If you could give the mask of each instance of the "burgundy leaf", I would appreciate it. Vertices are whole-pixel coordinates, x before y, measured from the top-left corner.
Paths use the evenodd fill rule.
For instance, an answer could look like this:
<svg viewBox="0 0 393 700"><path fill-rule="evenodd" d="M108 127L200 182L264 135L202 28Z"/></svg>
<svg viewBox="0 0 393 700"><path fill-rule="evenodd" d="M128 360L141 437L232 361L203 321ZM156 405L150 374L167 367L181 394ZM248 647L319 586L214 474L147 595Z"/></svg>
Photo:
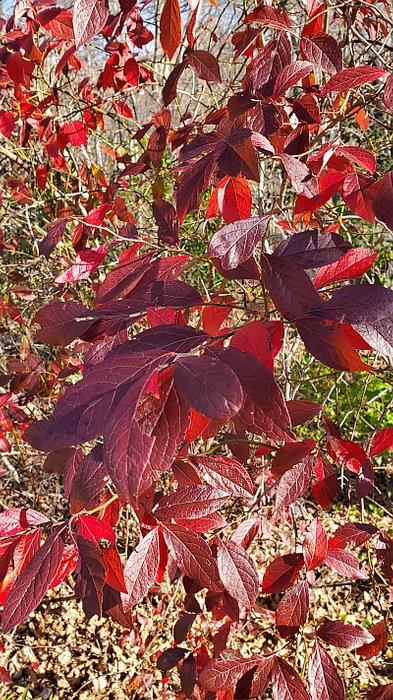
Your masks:
<svg viewBox="0 0 393 700"><path fill-rule="evenodd" d="M276 657L276 663L272 671L272 691L274 700L309 700L309 695L300 677L293 667L291 667L282 657Z"/></svg>
<svg viewBox="0 0 393 700"><path fill-rule="evenodd" d="M321 625L317 630L317 636L327 643L340 648L355 649L374 642L374 638L372 634L363 628L357 625L347 624L339 620L335 621L328 621Z"/></svg>
<svg viewBox="0 0 393 700"><path fill-rule="evenodd" d="M260 530L261 523L259 517L252 517L242 521L239 524L233 533L232 532L231 541L232 541L246 549L248 548L253 540L258 534Z"/></svg>
<svg viewBox="0 0 393 700"><path fill-rule="evenodd" d="M326 651L316 639L309 660L308 675L311 700L345 700L345 687L333 661Z"/></svg>
<svg viewBox="0 0 393 700"><path fill-rule="evenodd" d="M257 570L254 562L244 549L233 541L225 542L218 540L217 562L220 579L228 592L239 604L251 609L254 605L258 595L259 581Z"/></svg>
<svg viewBox="0 0 393 700"><path fill-rule="evenodd" d="M263 277L273 302L280 313L286 318L291 321L303 316L311 309L320 305L320 298L307 274L301 270L294 264L275 255L263 255L262 259L263 269Z"/></svg>
<svg viewBox="0 0 393 700"><path fill-rule="evenodd" d="M229 418L239 411L243 402L243 391L239 380L235 373L225 364L219 360L207 355L200 357L191 357L178 360L175 366L174 379L180 395L194 408L199 412L211 418Z"/></svg>
<svg viewBox="0 0 393 700"><path fill-rule="evenodd" d="M186 59L188 64L197 74L200 79L208 81L210 83L220 83L221 81L220 68L217 60L209 51L203 50L189 50L186 54Z"/></svg>
<svg viewBox="0 0 393 700"><path fill-rule="evenodd" d="M108 476L108 468L103 462L103 454L101 446L97 446L89 453L84 457L77 467L76 473L73 479L70 494L70 504L72 513L76 513L81 510L90 508L96 505L96 500L100 494L105 484L106 477Z"/></svg>
<svg viewBox="0 0 393 700"><path fill-rule="evenodd" d="M356 546L360 546L369 540L372 536L378 532L377 528L366 523L360 523L348 522L339 527L334 533L333 537L329 538L329 549L337 549L344 548L347 544L351 543Z"/></svg>
<svg viewBox="0 0 393 700"><path fill-rule="evenodd" d="M383 100L385 106L389 112L393 113L393 72L388 77L384 87Z"/></svg>
<svg viewBox="0 0 393 700"><path fill-rule="evenodd" d="M340 371L371 371L372 368L362 360L359 354L353 347L349 340L348 335L340 323L310 315L300 320L296 324L299 334L307 349L313 356L326 365Z"/></svg>
<svg viewBox="0 0 393 700"><path fill-rule="evenodd" d="M223 589L219 579L217 568L210 548L208 544L200 535L193 533L178 525L166 525L163 530L165 541L170 552L178 567L183 574L191 578L210 590L215 591Z"/></svg>
<svg viewBox="0 0 393 700"><path fill-rule="evenodd" d="M128 594L122 595L122 604L125 611L132 609L148 592L149 588L154 584L158 573L160 561L160 552L159 531L156 527L144 537L133 551L128 559L124 569L124 577Z"/></svg>
<svg viewBox="0 0 393 700"><path fill-rule="evenodd" d="M268 594L280 593L285 591L293 585L297 578L298 574L304 563L303 554L287 554L285 555L276 557L268 566L264 574L262 585L262 589L263 593Z"/></svg>
<svg viewBox="0 0 393 700"><path fill-rule="evenodd" d="M300 626L304 625L307 619L309 607L309 587L307 581L301 581L285 593L278 606L276 612L276 624L281 637L286 638L294 636L298 630Z"/></svg>
<svg viewBox="0 0 393 700"><path fill-rule="evenodd" d="M165 674L170 670L176 666L182 658L186 655L188 650L180 647L173 647L168 649L167 649L158 657L157 662L157 666L160 671Z"/></svg>
<svg viewBox="0 0 393 700"><path fill-rule="evenodd" d="M192 457L192 462L199 474L202 480L206 482L212 487L219 489L236 496L243 497L252 495L254 491L254 487L251 479L245 467L239 462L232 458L221 456L200 456Z"/></svg>
<svg viewBox="0 0 393 700"><path fill-rule="evenodd" d="M375 66L358 66L356 67L345 68L331 78L330 79L323 89L323 95L327 94L331 92L336 93L343 93L366 83L371 82L386 75L386 70Z"/></svg>
<svg viewBox="0 0 393 700"><path fill-rule="evenodd" d="M374 485L374 469L372 461L367 458L361 465L356 477L356 495L359 501L369 495L373 489Z"/></svg>
<svg viewBox="0 0 393 700"><path fill-rule="evenodd" d="M2 628L5 633L24 621L42 601L49 586L55 575L60 564L65 544L64 528L57 528L47 539L30 560L22 574L16 579L5 601L2 619Z"/></svg>
<svg viewBox="0 0 393 700"><path fill-rule="evenodd" d="M321 412L322 408L320 404L305 400L296 399L287 401L287 406L291 420L292 427L303 424L311 420Z"/></svg>
<svg viewBox="0 0 393 700"><path fill-rule="evenodd" d="M204 689L211 691L224 690L234 687L239 679L246 673L258 665L258 658L247 659L240 656L236 656L228 659L214 659L207 664L199 676L199 682Z"/></svg>
<svg viewBox="0 0 393 700"><path fill-rule="evenodd" d="M185 519L202 518L216 512L225 503L229 496L228 492L209 486L186 486L180 488L173 493L161 498L153 514L162 520L179 519L177 518Z"/></svg>
<svg viewBox="0 0 393 700"><path fill-rule="evenodd" d="M262 238L265 232L270 219L269 215L261 217L252 218L230 224L219 230L214 234L209 244L208 253L210 257L218 259L224 270L233 270L249 259Z"/></svg>
<svg viewBox="0 0 393 700"><path fill-rule="evenodd" d="M385 685L380 685L372 687L367 693L366 700L392 700L393 696L393 682Z"/></svg>
<svg viewBox="0 0 393 700"><path fill-rule="evenodd" d="M281 72L277 76L274 86L272 98L283 96L287 91L290 88L297 84L300 80L308 75L312 69L312 64L308 61L294 61L283 68Z"/></svg>
<svg viewBox="0 0 393 700"><path fill-rule="evenodd" d="M351 553L345 550L337 548L329 548L325 561L328 566L339 574L350 578L361 579L367 579L369 574L362 568L358 559Z"/></svg>
<svg viewBox="0 0 393 700"><path fill-rule="evenodd" d="M160 22L160 39L161 45L168 58L172 59L181 41L181 14L178 0L165 0L165 3L161 13Z"/></svg>
<svg viewBox="0 0 393 700"><path fill-rule="evenodd" d="M332 75L342 70L342 50L336 39L332 36L324 33L321 33L310 36L305 36L301 38L300 46L300 50L303 58L311 62L316 67L320 68L329 74Z"/></svg>
<svg viewBox="0 0 393 700"><path fill-rule="evenodd" d="M82 600L83 610L88 618L98 615L102 616L103 592L105 583L106 567L103 554L95 542L78 535L75 538L79 553L78 575L76 587L76 596Z"/></svg>
<svg viewBox="0 0 393 700"><path fill-rule="evenodd" d="M306 493L311 484L313 457L307 457L290 469L281 477L277 490L276 497L276 508L286 507L295 502L298 498Z"/></svg>
<svg viewBox="0 0 393 700"><path fill-rule="evenodd" d="M328 541L326 532L318 518L315 518L312 522L305 536L303 543L303 553L305 565L307 570L312 570L320 566L325 560L328 550Z"/></svg>

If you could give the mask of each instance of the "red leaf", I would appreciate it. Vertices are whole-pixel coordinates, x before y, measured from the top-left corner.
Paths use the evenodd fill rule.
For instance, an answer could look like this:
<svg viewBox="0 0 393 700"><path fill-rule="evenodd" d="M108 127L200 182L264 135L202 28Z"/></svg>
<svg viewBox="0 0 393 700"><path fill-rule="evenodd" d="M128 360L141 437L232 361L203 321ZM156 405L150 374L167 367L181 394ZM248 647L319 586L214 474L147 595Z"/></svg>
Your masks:
<svg viewBox="0 0 393 700"><path fill-rule="evenodd" d="M336 463L342 463L351 471L355 473L359 471L361 464L367 459L367 455L364 449L357 443L350 440L346 440L329 435L328 440L329 451Z"/></svg>
<svg viewBox="0 0 393 700"><path fill-rule="evenodd" d="M125 611L132 609L148 592L149 588L153 585L157 577L160 561L160 553L159 530L155 528L145 536L133 551L128 559L124 569L124 577L126 585L127 594L122 596L122 604Z"/></svg>
<svg viewBox="0 0 393 700"><path fill-rule="evenodd" d="M76 262L66 270L55 278L55 284L61 284L72 283L90 277L103 261L108 252L108 248L105 244L96 249L86 249L76 254Z"/></svg>
<svg viewBox="0 0 393 700"><path fill-rule="evenodd" d="M54 531L34 555L21 575L17 578L8 594L4 607L2 619L2 627L4 632L8 632L27 618L30 614L42 601L49 586L55 575L60 563L65 543L63 527Z"/></svg>
<svg viewBox="0 0 393 700"><path fill-rule="evenodd" d="M332 36L323 33L319 33L308 37L305 36L301 38L300 46L300 50L303 58L311 62L316 67L321 68L329 74L332 75L342 70L342 50L336 39Z"/></svg>
<svg viewBox="0 0 393 700"><path fill-rule="evenodd" d="M105 565L105 582L113 588L121 592L126 592L122 565L116 545L116 538L115 533L111 526L105 521L88 515L80 515L78 523L78 532L84 539L89 541L94 542L100 553Z"/></svg>
<svg viewBox="0 0 393 700"><path fill-rule="evenodd" d="M326 532L318 518L315 518L312 522L304 539L303 544L303 553L305 564L307 570L312 570L320 566L325 560L328 550L328 541Z"/></svg>
<svg viewBox="0 0 393 700"><path fill-rule="evenodd" d="M302 442L291 442L284 445L278 449L272 461L271 471L274 476L279 477L283 475L289 469L295 465L300 463L306 456L308 456L315 446L314 440L307 439Z"/></svg>
<svg viewBox="0 0 393 700"><path fill-rule="evenodd" d="M377 185L376 181L368 175L355 171L347 174L342 184L342 189L341 194L343 201L348 205L349 209L366 221L373 223L375 219L373 208L373 201Z"/></svg>
<svg viewBox="0 0 393 700"><path fill-rule="evenodd" d="M160 21L160 40L162 48L170 60L172 59L181 41L181 17L179 4L178 0L166 0L162 11Z"/></svg>
<svg viewBox="0 0 393 700"><path fill-rule="evenodd" d="M228 176L217 185L217 202L219 211L228 224L240 220L248 219L251 215L252 196L251 191L246 179L241 175L234 177Z"/></svg>
<svg viewBox="0 0 393 700"><path fill-rule="evenodd" d="M208 544L200 535L193 533L178 525L166 525L163 530L165 541L170 552L178 567L183 574L197 581L203 587L207 588L212 591L222 590L222 586L219 580L216 564L213 558L211 550Z"/></svg>
<svg viewBox="0 0 393 700"><path fill-rule="evenodd" d="M73 7L73 27L75 38L75 44L77 49L91 40L95 36L100 33L105 25L109 15L109 10L106 0L75 0Z"/></svg>
<svg viewBox="0 0 393 700"><path fill-rule="evenodd" d="M372 634L358 625L346 624L339 620L335 621L328 621L321 625L317 630L317 636L327 643L340 648L355 649L374 642L374 638Z"/></svg>
<svg viewBox="0 0 393 700"><path fill-rule="evenodd" d="M12 676L10 674L7 670L7 669L2 666L0 666L0 682L8 684L13 682Z"/></svg>
<svg viewBox="0 0 393 700"><path fill-rule="evenodd" d="M259 517L253 517L242 521L236 528L234 532L232 533L231 540L246 549L248 548L253 540L258 534L260 529L261 523Z"/></svg>
<svg viewBox="0 0 393 700"><path fill-rule="evenodd" d="M344 684L338 673L334 662L326 651L316 639L309 660L308 675L311 700L345 700L345 689Z"/></svg>
<svg viewBox="0 0 393 700"><path fill-rule="evenodd" d="M357 654L366 659L371 659L383 651L386 647L388 643L388 629L385 620L381 620L370 627L369 631L373 636L375 641L357 648Z"/></svg>
<svg viewBox="0 0 393 700"><path fill-rule="evenodd" d="M221 81L220 68L217 60L209 51L203 50L193 50L193 49L186 52L186 60L188 64L197 74L200 79L208 81L210 83L220 83Z"/></svg>
<svg viewBox="0 0 393 700"><path fill-rule="evenodd" d="M276 508L286 507L295 502L298 498L306 493L311 483L313 458L306 456L301 462L290 469L281 477L277 490L276 497Z"/></svg>
<svg viewBox="0 0 393 700"><path fill-rule="evenodd" d="M271 334L271 326L265 322L257 320L246 323L237 330L232 337L231 342L231 346L255 356L261 362L265 365L272 371L274 367L274 351Z"/></svg>
<svg viewBox="0 0 393 700"><path fill-rule="evenodd" d="M233 270L250 258L265 232L270 219L269 215L261 217L252 218L230 224L221 229L214 234L209 244L208 253L210 257L218 259L224 270Z"/></svg>
<svg viewBox="0 0 393 700"><path fill-rule="evenodd" d="M68 143L74 146L80 147L83 146L87 146L87 130L83 122L79 120L79 121L70 122L63 125L61 130L63 135L66 137Z"/></svg>
<svg viewBox="0 0 393 700"><path fill-rule="evenodd" d="M301 581L285 593L278 606L276 612L276 624L281 637L286 638L293 637L301 626L306 623L309 607L309 587L307 581Z"/></svg>
<svg viewBox="0 0 393 700"><path fill-rule="evenodd" d="M376 433L373 438L371 444L369 452L370 457L376 456L382 453L387 450L393 449L393 427L389 428L386 428Z"/></svg>
<svg viewBox="0 0 393 700"><path fill-rule="evenodd" d="M378 252L373 252L368 249L358 248L353 248L346 253L337 261L320 268L317 272L314 278L314 287L319 288L340 280L353 279L367 272L372 266L378 256Z"/></svg>
<svg viewBox="0 0 393 700"><path fill-rule="evenodd" d="M241 546L232 541L225 543L218 539L217 563L220 578L225 588L228 592L239 604L251 609L254 605L258 595L259 585L259 580L257 571L254 562Z"/></svg>
<svg viewBox="0 0 393 700"><path fill-rule="evenodd" d="M235 496L244 497L252 496L254 492L254 485L245 467L239 462L232 458L221 456L197 456L192 458L192 462L200 476L202 480L206 482L215 489L220 489Z"/></svg>
<svg viewBox="0 0 393 700"><path fill-rule="evenodd" d="M262 591L266 594L270 594L283 592L292 586L296 580L299 572L304 563L303 554L286 554L288 555L278 556L270 563L265 572L262 583Z"/></svg>
<svg viewBox="0 0 393 700"><path fill-rule="evenodd" d="M358 559L351 553L345 550L337 548L329 548L325 561L328 566L339 574L351 578L364 580L368 578L367 572L362 568Z"/></svg>
<svg viewBox="0 0 393 700"><path fill-rule="evenodd" d="M299 675L285 660L280 657L276 657L276 662L272 672L272 691L274 700L309 700L309 695Z"/></svg>
<svg viewBox="0 0 393 700"><path fill-rule="evenodd" d="M323 89L322 94L325 95L330 92L337 93L342 93L355 88L366 83L371 82L386 75L386 70L375 66L359 66L355 67L345 68L330 79Z"/></svg>
<svg viewBox="0 0 393 700"><path fill-rule="evenodd" d="M16 120L11 111L5 110L0 110L0 133L7 138L11 136L16 124Z"/></svg>
<svg viewBox="0 0 393 700"><path fill-rule="evenodd" d="M199 412L211 418L229 418L239 411L243 402L243 391L239 380L234 372L225 364L219 360L210 356L205 355L200 357L191 357L178 360L175 366L174 379L179 392L190 405Z"/></svg>
<svg viewBox="0 0 393 700"><path fill-rule="evenodd" d="M157 507L154 512L154 516L162 520L179 519L186 519L201 518L216 512L227 501L229 493L210 486L195 486L187 486L181 487L173 493L162 497L159 502Z"/></svg>
<svg viewBox="0 0 393 700"><path fill-rule="evenodd" d="M288 89L297 84L300 80L308 75L312 69L312 64L308 61L294 61L283 68L279 73L276 79L272 96L273 99L284 95Z"/></svg>

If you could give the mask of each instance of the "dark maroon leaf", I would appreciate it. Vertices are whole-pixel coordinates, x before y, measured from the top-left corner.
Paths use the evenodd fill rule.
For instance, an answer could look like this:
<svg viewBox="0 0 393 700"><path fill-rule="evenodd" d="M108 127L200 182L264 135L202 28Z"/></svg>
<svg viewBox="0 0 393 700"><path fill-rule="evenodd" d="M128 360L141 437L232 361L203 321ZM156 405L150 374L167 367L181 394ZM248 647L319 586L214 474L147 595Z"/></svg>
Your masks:
<svg viewBox="0 0 393 700"><path fill-rule="evenodd" d="M347 624L339 620L335 621L330 621L326 622L317 629L317 636L327 643L340 648L355 649L361 647L365 644L369 644L375 641L372 634L363 628L357 625Z"/></svg>
<svg viewBox="0 0 393 700"><path fill-rule="evenodd" d="M95 542L88 540L78 534L75 538L79 553L78 575L76 587L76 596L82 600L82 605L86 616L90 618L95 615L102 616L103 591L105 583L106 567L104 557L100 549Z"/></svg>
<svg viewBox="0 0 393 700"><path fill-rule="evenodd" d="M393 325L391 321L393 314L393 291L377 284L360 284L343 287L335 292L331 299L323 305L319 313L324 317L351 324L364 340L376 350L388 356L393 356Z"/></svg>
<svg viewBox="0 0 393 700"><path fill-rule="evenodd" d="M362 360L359 354L352 346L341 324L335 321L324 319L310 315L298 321L296 325L299 334L307 349L314 357L328 366L341 371L367 371L372 369Z"/></svg>
<svg viewBox="0 0 393 700"><path fill-rule="evenodd" d="M173 69L166 81L163 90L163 103L166 108L175 98L177 94L177 85L179 80L187 65L185 61L180 62Z"/></svg>
<svg viewBox="0 0 393 700"><path fill-rule="evenodd" d="M324 232L313 230L294 234L288 239L282 242L274 252L274 256L282 257L303 269L312 268L316 268L331 263L341 258L351 247L349 243L336 233Z"/></svg>
<svg viewBox="0 0 393 700"><path fill-rule="evenodd" d="M181 660L187 654L188 650L184 648L178 647L174 647L167 649L158 657L157 662L157 667L162 673L166 675L168 671L175 667Z"/></svg>
<svg viewBox="0 0 393 700"><path fill-rule="evenodd" d="M336 669L334 662L326 651L316 639L309 660L308 675L311 700L345 700L345 689L344 684Z"/></svg>
<svg viewBox="0 0 393 700"><path fill-rule="evenodd" d="M102 446L97 446L89 453L84 458L79 464L72 482L70 497L71 510L74 514L85 508L91 508L96 504L96 500L104 487L106 478L108 475L108 469L103 460L103 455Z"/></svg>
<svg viewBox="0 0 393 700"><path fill-rule="evenodd" d="M191 652L185 659L180 668L179 673L181 685L182 690L186 697L191 697L197 680L197 671L195 659Z"/></svg>
<svg viewBox="0 0 393 700"><path fill-rule="evenodd" d="M186 639L187 635L193 624L196 618L196 613L185 613L176 621L174 628L174 639L176 644L180 644Z"/></svg>
<svg viewBox="0 0 393 700"><path fill-rule="evenodd" d="M388 684L375 686L368 690L366 697L366 700L392 700L393 696L393 682Z"/></svg>
<svg viewBox="0 0 393 700"><path fill-rule="evenodd" d="M232 541L224 543L220 539L217 543L218 547L217 556L217 562L220 578L229 594L241 605L249 609L253 607L258 596L259 580L257 570L254 562L244 549L239 545Z"/></svg>
<svg viewBox="0 0 393 700"><path fill-rule="evenodd" d="M206 355L199 357L192 357L181 359L176 362L174 376L176 386L181 396L194 408L199 412L211 418L229 418L239 411L243 402L243 393L240 381L228 365L213 357Z"/></svg>
<svg viewBox="0 0 393 700"><path fill-rule="evenodd" d="M2 628L5 633L9 631L25 620L41 602L45 595L51 582L54 578L60 564L65 544L65 537L64 528L61 527L52 532L44 543L33 556L22 573L16 580L10 590L5 601L2 619Z"/></svg>
<svg viewBox="0 0 393 700"><path fill-rule="evenodd" d="M52 419L48 421L41 421L30 426L26 434L27 439L37 448L45 450L62 448L93 439L107 428L109 420L114 420L113 406L118 407L122 399L127 395L128 413L131 417L141 393L154 370L170 357L166 351L135 352L135 345L130 341L111 351L100 364L93 366L80 381L68 388L57 404Z"/></svg>
<svg viewBox="0 0 393 700"><path fill-rule="evenodd" d="M234 270L249 259L262 238L265 232L270 219L269 215L235 222L224 227L216 232L211 239L208 250L209 256L219 260L224 270Z"/></svg>
<svg viewBox="0 0 393 700"><path fill-rule="evenodd" d="M294 264L275 255L262 255L263 274L263 278L274 304L279 312L286 318L291 321L302 317L314 307L318 307L321 302L319 296L307 274L301 270Z"/></svg>
<svg viewBox="0 0 393 700"><path fill-rule="evenodd" d="M300 626L304 625L307 619L309 607L309 587L307 581L301 581L285 593L276 611L276 624L281 637L287 638L295 635Z"/></svg>
<svg viewBox="0 0 393 700"><path fill-rule="evenodd" d="M176 245L178 242L178 228L179 228L176 211L172 204L162 199L158 199L153 202L152 209L153 207L153 213L158 229L158 236L159 240L170 245Z"/></svg>
<svg viewBox="0 0 393 700"><path fill-rule="evenodd" d="M366 459L361 465L356 477L356 493L358 500L367 497L373 489L374 485L374 468L370 459Z"/></svg>

